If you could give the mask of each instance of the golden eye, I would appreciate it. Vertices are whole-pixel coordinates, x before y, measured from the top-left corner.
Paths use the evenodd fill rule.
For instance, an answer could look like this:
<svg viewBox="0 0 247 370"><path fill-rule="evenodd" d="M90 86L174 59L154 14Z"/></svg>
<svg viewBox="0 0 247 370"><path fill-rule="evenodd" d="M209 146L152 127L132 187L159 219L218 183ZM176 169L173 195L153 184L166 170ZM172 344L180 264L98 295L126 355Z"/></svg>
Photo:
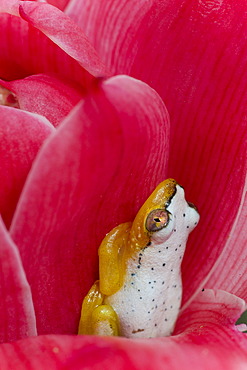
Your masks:
<svg viewBox="0 0 247 370"><path fill-rule="evenodd" d="M146 229L151 232L157 231L162 229L162 228L166 227L169 221L169 217L168 212L163 209L156 209L152 211L151 211L147 217L146 222Z"/></svg>

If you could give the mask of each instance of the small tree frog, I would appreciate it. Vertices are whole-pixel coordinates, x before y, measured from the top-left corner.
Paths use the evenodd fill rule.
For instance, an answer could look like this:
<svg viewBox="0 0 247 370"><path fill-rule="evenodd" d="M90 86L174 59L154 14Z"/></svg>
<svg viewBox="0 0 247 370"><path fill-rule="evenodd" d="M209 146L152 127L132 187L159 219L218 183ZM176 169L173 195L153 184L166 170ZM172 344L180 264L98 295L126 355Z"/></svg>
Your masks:
<svg viewBox="0 0 247 370"><path fill-rule="evenodd" d="M181 265L188 236L198 223L199 215L195 206L185 200L183 188L173 179L168 179L160 183L140 209L132 224L128 222L115 227L103 240L99 249L99 279L92 287L84 299L79 327L79 334L116 335L132 338L167 336L172 333L180 308L182 294Z"/></svg>

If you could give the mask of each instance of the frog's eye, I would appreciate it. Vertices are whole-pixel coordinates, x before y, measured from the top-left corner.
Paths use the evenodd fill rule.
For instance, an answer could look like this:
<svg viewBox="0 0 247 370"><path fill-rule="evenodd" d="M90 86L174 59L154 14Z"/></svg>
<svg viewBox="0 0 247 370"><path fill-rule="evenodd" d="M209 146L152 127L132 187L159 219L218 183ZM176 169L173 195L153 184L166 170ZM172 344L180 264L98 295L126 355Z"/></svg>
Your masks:
<svg viewBox="0 0 247 370"><path fill-rule="evenodd" d="M169 221L169 217L168 212L162 209L156 209L152 211L151 211L147 217L146 222L146 229L151 232L157 231L162 229L162 228L166 227Z"/></svg>

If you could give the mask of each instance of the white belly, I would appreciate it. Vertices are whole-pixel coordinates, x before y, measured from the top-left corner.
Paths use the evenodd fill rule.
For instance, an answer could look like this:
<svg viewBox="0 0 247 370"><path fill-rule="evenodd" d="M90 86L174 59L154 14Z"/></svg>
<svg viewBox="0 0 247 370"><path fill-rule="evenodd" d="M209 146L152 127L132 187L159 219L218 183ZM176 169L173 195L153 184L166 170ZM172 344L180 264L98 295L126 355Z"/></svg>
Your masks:
<svg viewBox="0 0 247 370"><path fill-rule="evenodd" d="M129 262L125 282L121 289L113 295L105 299L105 303L111 305L118 315L120 323L120 335L133 338L148 337L167 336L172 333L177 317L181 303L182 287L180 272L180 255L183 255L184 248L181 246L176 254L171 257L169 251L165 250L161 250L157 257L157 251L152 255L153 251L149 248L143 251L134 259Z"/></svg>

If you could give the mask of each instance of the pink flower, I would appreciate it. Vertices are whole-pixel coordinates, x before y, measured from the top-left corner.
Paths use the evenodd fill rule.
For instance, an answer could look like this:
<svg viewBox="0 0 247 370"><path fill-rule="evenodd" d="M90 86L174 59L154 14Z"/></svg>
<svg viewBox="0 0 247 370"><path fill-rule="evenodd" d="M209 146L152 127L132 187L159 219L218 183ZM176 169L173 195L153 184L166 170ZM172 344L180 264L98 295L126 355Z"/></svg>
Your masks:
<svg viewBox="0 0 247 370"><path fill-rule="evenodd" d="M182 0L165 1L91 0L52 1L60 8L41 2L0 0L1 41L0 75L2 87L11 91L9 95L2 89L4 102L11 106L0 106L0 173L1 177L0 210L3 220L0 224L0 269L1 313L0 336L2 342L11 342L0 345L0 369L81 369L85 368L128 369L188 369L192 367L203 369L245 369L247 360L246 335L237 330L235 322L246 308L246 231L243 226L246 213L246 143L246 51L245 46L246 22L246 4L227 0L202 1ZM183 264L184 293L182 310L173 336L148 340L76 336L82 299L97 276L97 249L106 232L119 223L131 220L140 206L158 182L172 176L186 188L187 197L197 205L201 214L200 224L190 237Z"/></svg>

